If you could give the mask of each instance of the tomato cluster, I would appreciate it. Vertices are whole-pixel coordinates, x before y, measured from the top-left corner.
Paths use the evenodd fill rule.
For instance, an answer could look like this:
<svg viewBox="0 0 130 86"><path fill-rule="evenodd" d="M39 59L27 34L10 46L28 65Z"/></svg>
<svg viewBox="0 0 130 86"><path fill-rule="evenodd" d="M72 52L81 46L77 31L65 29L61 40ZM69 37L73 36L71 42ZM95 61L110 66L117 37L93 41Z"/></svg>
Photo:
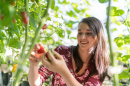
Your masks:
<svg viewBox="0 0 130 86"><path fill-rule="evenodd" d="M22 20L25 25L27 25L29 21L29 17L28 17L26 12L22 11L24 12L21 12L21 14Z"/></svg>

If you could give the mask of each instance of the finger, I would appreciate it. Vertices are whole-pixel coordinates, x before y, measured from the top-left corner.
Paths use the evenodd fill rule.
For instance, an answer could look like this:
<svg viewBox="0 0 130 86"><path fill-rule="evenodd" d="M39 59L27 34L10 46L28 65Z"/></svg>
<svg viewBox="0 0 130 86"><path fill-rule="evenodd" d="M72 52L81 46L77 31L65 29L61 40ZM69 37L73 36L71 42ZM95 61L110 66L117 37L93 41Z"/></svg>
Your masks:
<svg viewBox="0 0 130 86"><path fill-rule="evenodd" d="M35 57L34 58L32 54L29 59L31 61L36 61L37 63L37 59Z"/></svg>
<svg viewBox="0 0 130 86"><path fill-rule="evenodd" d="M38 59L42 56L42 54L38 54L34 51L32 51L30 56L33 58Z"/></svg>
<svg viewBox="0 0 130 86"><path fill-rule="evenodd" d="M53 62L51 61L55 60L55 58L52 54L50 50L47 52L47 55L50 61Z"/></svg>
<svg viewBox="0 0 130 86"><path fill-rule="evenodd" d="M39 47L43 47L43 44L41 43L38 44Z"/></svg>
<svg viewBox="0 0 130 86"><path fill-rule="evenodd" d="M30 57L37 58L33 55L30 55Z"/></svg>
<svg viewBox="0 0 130 86"><path fill-rule="evenodd" d="M55 57L59 59L63 59L61 55L55 51L53 49L52 52L53 52Z"/></svg>
<svg viewBox="0 0 130 86"><path fill-rule="evenodd" d="M32 61L36 61L37 63L37 59L35 55L37 54L33 51L32 50L30 57L30 58Z"/></svg>
<svg viewBox="0 0 130 86"><path fill-rule="evenodd" d="M40 46L37 44L35 44L34 48L36 51L40 49Z"/></svg>
<svg viewBox="0 0 130 86"><path fill-rule="evenodd" d="M42 60L42 64L47 67L51 66L50 65L50 63L51 62L47 61L47 59L43 58Z"/></svg>
<svg viewBox="0 0 130 86"><path fill-rule="evenodd" d="M35 51L32 51L31 54L32 57L35 57L35 53L36 55Z"/></svg>

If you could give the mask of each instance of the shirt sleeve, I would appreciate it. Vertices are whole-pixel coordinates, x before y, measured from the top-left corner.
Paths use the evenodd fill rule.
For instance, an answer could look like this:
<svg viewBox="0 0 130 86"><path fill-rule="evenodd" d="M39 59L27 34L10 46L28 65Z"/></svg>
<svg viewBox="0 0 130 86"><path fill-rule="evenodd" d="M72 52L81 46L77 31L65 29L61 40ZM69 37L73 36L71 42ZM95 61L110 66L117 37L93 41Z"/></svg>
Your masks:
<svg viewBox="0 0 130 86"><path fill-rule="evenodd" d="M98 75L94 75L90 77L86 82L84 86L101 86L102 85L102 81L101 83Z"/></svg>

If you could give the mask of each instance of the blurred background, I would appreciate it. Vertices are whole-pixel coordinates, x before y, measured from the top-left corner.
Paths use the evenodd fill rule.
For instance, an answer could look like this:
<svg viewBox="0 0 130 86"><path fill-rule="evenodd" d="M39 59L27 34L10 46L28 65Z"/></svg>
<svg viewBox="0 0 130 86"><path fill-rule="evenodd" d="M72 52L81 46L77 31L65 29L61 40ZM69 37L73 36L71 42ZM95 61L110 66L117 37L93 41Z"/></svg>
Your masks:
<svg viewBox="0 0 130 86"><path fill-rule="evenodd" d="M111 64L109 68L109 75L111 76L111 80L105 79L103 86L130 86L130 0L0 0L0 70L0 86L29 86L27 76L28 76L29 62L28 58L29 58L30 53L33 48L34 44L42 43L46 51L51 48L52 49L56 48L56 46L61 45L71 46L72 45L77 45L77 40L76 40L78 24L81 20L83 18L92 16L98 18L102 23L104 28L105 34L108 44L108 49L110 53ZM44 84L44 86L50 86L51 76ZM48 25L46 29L42 29L44 25Z"/></svg>

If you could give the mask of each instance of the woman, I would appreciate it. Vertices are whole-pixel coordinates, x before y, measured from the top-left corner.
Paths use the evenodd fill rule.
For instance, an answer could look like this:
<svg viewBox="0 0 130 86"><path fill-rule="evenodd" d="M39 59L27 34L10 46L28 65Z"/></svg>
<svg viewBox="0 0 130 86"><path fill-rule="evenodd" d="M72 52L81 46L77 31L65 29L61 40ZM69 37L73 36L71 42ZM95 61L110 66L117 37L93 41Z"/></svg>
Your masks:
<svg viewBox="0 0 130 86"><path fill-rule="evenodd" d="M89 18L85 18L79 23L78 28L78 32L77 36L78 44L77 46L73 46L69 47L61 45L56 48L54 49L56 50L48 51L47 53L48 59L45 59L45 54L39 54L36 52L39 48L40 44L35 47L35 52L32 52L30 59L30 66L28 78L31 86L38 86L42 84L49 76L53 74L52 82L52 86L101 86L104 80L107 75L107 71L109 64L109 56L107 53L106 41L105 38L103 28L101 23L97 18L93 17L87 17ZM41 60L43 65L41 65L39 69L38 66L38 65ZM55 53L54 54L53 56L51 52ZM37 58L32 58L35 57Z"/></svg>

